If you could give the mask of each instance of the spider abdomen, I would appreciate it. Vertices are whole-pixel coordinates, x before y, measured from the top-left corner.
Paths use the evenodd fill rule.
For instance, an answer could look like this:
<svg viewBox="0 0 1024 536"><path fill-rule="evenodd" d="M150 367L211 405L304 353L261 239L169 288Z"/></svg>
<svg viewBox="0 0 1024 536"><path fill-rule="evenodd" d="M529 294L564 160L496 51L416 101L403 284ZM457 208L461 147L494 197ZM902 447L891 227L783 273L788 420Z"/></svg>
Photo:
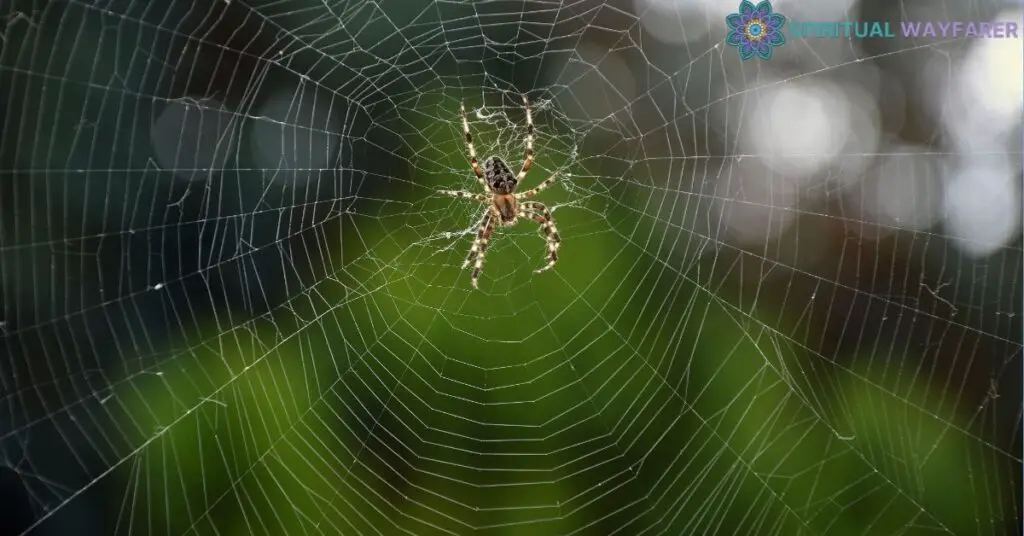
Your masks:
<svg viewBox="0 0 1024 536"><path fill-rule="evenodd" d="M517 177L502 159L498 157L490 157L484 161L484 172L485 180L490 189L496 194L505 195L514 193L518 182Z"/></svg>

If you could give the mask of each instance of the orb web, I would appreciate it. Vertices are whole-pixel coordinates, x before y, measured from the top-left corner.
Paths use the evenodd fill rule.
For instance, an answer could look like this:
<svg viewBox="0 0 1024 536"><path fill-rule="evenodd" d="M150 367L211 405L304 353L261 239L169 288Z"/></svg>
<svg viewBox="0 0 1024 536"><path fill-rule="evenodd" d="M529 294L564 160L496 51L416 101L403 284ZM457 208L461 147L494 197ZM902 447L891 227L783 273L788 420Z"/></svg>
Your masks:
<svg viewBox="0 0 1024 536"><path fill-rule="evenodd" d="M724 42L728 10L717 3L661 0L553 2L231 2L13 2L1 24L0 336L0 485L15 507L12 532L47 534L649 534L996 534L1011 530L1020 520L1020 77L1000 66L1022 63L1020 40L791 40L768 61L743 61ZM532 220L495 231L477 291L462 267L486 205L438 194L441 188L483 192L473 174L457 110L465 103L478 157L499 156L517 170L525 152L525 93L534 111L536 160L520 191L553 176L557 182L535 198L549 206L563 240L556 269L534 274L546 261L543 233ZM855 7L875 18L935 19L934 3L778 2L777 11L808 20L835 18ZM973 0L941 3L949 20L1021 20L1020 9Z"/></svg>

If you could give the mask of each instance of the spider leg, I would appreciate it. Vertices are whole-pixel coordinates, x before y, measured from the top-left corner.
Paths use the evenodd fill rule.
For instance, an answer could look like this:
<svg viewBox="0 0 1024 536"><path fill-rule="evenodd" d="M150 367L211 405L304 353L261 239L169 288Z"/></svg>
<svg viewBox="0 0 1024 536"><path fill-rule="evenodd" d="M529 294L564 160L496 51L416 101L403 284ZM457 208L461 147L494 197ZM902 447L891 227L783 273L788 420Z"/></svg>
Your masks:
<svg viewBox="0 0 1024 536"><path fill-rule="evenodd" d="M474 268L472 274L472 285L474 289L478 289L478 279L482 269L489 240L493 230L493 210L488 209L482 219L478 229L477 236L463 264L463 268L465 268L475 261Z"/></svg>
<svg viewBox="0 0 1024 536"><path fill-rule="evenodd" d="M470 157L470 163L479 183L486 188L487 185L482 171L478 162L476 152L473 143L465 110L464 104L460 103L460 115L466 143Z"/></svg>
<svg viewBox="0 0 1024 536"><path fill-rule="evenodd" d="M469 192L456 190L438 190L439 193L463 199L470 199L483 203L490 201L490 196L487 194L474 194Z"/></svg>
<svg viewBox="0 0 1024 536"><path fill-rule="evenodd" d="M527 129L525 157L523 166L517 177L517 181L522 181L525 177L527 173L532 166L534 159L534 152L533 145L535 128L533 123L531 107L525 94L523 94L522 99L526 115Z"/></svg>
<svg viewBox="0 0 1024 536"><path fill-rule="evenodd" d="M515 194L517 199L520 199L532 197L554 184L557 176L553 175L531 190Z"/></svg>
<svg viewBox="0 0 1024 536"><path fill-rule="evenodd" d="M548 209L545 205L539 202L528 201L522 204L524 215L529 215L539 224L544 231L548 250L548 261L547 265L534 271L540 273L548 270L554 267L558 259L558 250L561 243L561 239L556 227L555 222Z"/></svg>

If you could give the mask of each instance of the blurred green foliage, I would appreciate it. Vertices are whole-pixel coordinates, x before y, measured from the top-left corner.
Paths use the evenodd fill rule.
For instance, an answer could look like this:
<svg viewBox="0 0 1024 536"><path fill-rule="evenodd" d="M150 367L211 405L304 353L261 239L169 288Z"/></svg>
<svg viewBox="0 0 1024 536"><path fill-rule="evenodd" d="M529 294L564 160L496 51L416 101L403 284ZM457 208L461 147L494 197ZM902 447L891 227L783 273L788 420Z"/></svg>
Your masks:
<svg viewBox="0 0 1024 536"><path fill-rule="evenodd" d="M458 270L471 241L470 234L443 235L472 227L482 207L434 194L434 188L475 188L454 119L458 101L449 96L425 95L406 124L410 146L410 182L384 200L369 199L344 221L342 269L296 297L289 308L223 334L212 324L207 342L120 394L143 449L124 477L137 492L129 518L136 533L262 534L306 533L521 534L632 534L653 526L671 534L904 534L945 530L957 534L992 534L1000 499L993 493L996 477L982 441L966 432L959 416L937 405L925 385L886 373L885 367L832 368L825 380L806 372L822 357L803 351L778 322L738 309L704 289L681 268L652 257L642 239L658 232L630 213L599 206L600 199L555 211L565 243L557 269L538 276L531 271L543 263L543 240L532 223L500 232L489 252L480 291L471 290L468 272ZM568 135L539 120L538 159L530 184L571 163L559 145ZM899 363L881 346L854 358L855 363ZM571 200L572 184L547 191L540 199L554 206ZM474 123L479 148L487 148L488 127ZM452 124L436 124L447 113Z"/></svg>

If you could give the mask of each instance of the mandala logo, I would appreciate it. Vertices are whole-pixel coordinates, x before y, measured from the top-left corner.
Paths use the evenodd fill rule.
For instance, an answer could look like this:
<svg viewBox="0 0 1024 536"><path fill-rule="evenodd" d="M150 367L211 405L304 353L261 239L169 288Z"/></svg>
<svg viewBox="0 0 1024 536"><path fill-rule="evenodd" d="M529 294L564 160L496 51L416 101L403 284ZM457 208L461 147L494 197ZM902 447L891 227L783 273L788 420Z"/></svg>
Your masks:
<svg viewBox="0 0 1024 536"><path fill-rule="evenodd" d="M726 21L729 32L726 40L726 44L737 47L741 60L747 60L757 56L766 60L771 58L773 49L786 43L785 37L781 31L787 19L783 14L773 13L771 3L767 0L763 0L756 5L747 0L743 0L739 5L738 12L727 16Z"/></svg>

